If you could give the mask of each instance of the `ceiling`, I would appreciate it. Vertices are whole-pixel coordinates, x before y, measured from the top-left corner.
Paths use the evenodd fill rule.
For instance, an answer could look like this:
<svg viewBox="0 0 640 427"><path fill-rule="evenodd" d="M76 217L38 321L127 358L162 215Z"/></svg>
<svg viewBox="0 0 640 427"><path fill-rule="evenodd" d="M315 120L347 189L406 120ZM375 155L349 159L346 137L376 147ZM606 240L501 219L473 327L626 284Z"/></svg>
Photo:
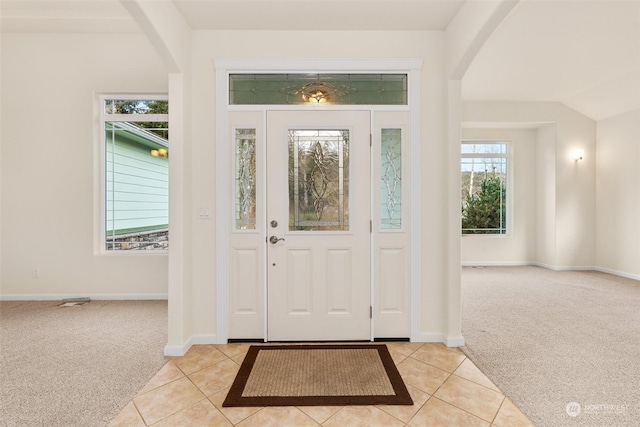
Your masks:
<svg viewBox="0 0 640 427"><path fill-rule="evenodd" d="M189 26L195 30L246 30L250 29L259 30L444 30L466 0L172 0ZM0 0L0 11L2 32L85 32L108 31L121 31L128 20L134 29L136 25L119 0Z"/></svg>
<svg viewBox="0 0 640 427"><path fill-rule="evenodd" d="M103 32L140 32L139 27L121 3L117 0L0 0L0 25L3 33L18 32L25 33L80 33Z"/></svg>
<svg viewBox="0 0 640 427"><path fill-rule="evenodd" d="M462 81L463 96L465 100L530 101L553 101L560 102L596 120L640 108L640 0L619 1L615 0L548 1L540 0L528 0L520 3L499 26L484 45L468 69Z"/></svg>
<svg viewBox="0 0 640 427"><path fill-rule="evenodd" d="M177 7L193 29L239 29L276 30L445 30L448 24L465 2L464 0L296 0L208 0L173 0Z"/></svg>
<svg viewBox="0 0 640 427"><path fill-rule="evenodd" d="M524 101L551 101L560 102L596 120L640 108L640 0L523 0L498 27L483 46L465 74L462 83L463 98L467 100ZM243 30L249 29L274 30L444 30L465 2L461 0L172 0L188 24L194 30L220 29ZM140 32L139 27L118 0L0 0L0 23L2 32L54 32L75 33L98 32Z"/></svg>

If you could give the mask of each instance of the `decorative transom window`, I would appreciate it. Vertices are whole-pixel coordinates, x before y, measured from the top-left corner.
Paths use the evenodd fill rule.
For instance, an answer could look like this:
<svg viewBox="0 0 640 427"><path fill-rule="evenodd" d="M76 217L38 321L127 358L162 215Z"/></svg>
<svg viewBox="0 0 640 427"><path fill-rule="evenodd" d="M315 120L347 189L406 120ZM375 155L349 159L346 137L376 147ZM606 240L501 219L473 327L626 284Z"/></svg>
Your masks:
<svg viewBox="0 0 640 427"><path fill-rule="evenodd" d="M508 230L507 215L507 201L508 144L504 142L463 142L461 152L461 174L462 220L462 234L491 234L506 235Z"/></svg>
<svg viewBox="0 0 640 427"><path fill-rule="evenodd" d="M168 201L169 181L168 101L165 97L122 97L114 98L101 97L101 121L104 149L103 153L104 163L104 204L103 220L104 251L143 251L168 249L169 199Z"/></svg>
<svg viewBox="0 0 640 427"><path fill-rule="evenodd" d="M233 105L288 105L311 104L364 105L408 105L407 74L230 74L229 79L229 103Z"/></svg>

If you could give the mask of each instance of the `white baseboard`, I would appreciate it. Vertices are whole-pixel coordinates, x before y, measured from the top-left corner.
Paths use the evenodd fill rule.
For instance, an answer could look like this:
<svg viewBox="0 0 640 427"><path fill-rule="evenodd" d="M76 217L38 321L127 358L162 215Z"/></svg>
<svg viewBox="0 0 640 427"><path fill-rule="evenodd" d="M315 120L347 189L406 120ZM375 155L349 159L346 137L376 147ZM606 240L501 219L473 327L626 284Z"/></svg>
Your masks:
<svg viewBox="0 0 640 427"><path fill-rule="evenodd" d="M636 274L628 273L610 269L600 267L596 267L595 270L605 273L614 275L631 279L638 280L640 281L640 275Z"/></svg>
<svg viewBox="0 0 640 427"><path fill-rule="evenodd" d="M445 344L448 347L456 347L463 346L465 342L464 338L462 336L454 337L448 337L444 334L440 333L421 333L419 342L437 342Z"/></svg>
<svg viewBox="0 0 640 427"><path fill-rule="evenodd" d="M636 280L640 280L640 275L596 266L559 266L537 262L463 262L462 267L477 267L484 266L489 267L496 266L536 266L554 271L597 271L618 276Z"/></svg>
<svg viewBox="0 0 640 427"><path fill-rule="evenodd" d="M534 265L534 263L528 262L495 262L473 261L467 261L461 263L463 267L480 267L484 266L498 267L505 266L503 267L512 266L527 266Z"/></svg>
<svg viewBox="0 0 640 427"><path fill-rule="evenodd" d="M596 270L597 268L593 266L558 266L544 263L534 262L499 262L501 261L493 262L467 261L462 263L462 267L500 267L523 266L536 266L548 269L555 271L573 271Z"/></svg>
<svg viewBox="0 0 640 427"><path fill-rule="evenodd" d="M445 335L441 333L421 333L419 338L419 342L438 342L445 343L446 339Z"/></svg>
<svg viewBox="0 0 640 427"><path fill-rule="evenodd" d="M197 335L193 335L190 339L192 343L192 345L200 345L219 344L216 334L195 334Z"/></svg>
<svg viewBox="0 0 640 427"><path fill-rule="evenodd" d="M168 300L168 294L5 294L0 296L0 301L58 301L63 299L82 298L88 297L92 300Z"/></svg>
<svg viewBox="0 0 640 427"><path fill-rule="evenodd" d="M219 344L216 334L198 334L193 336L192 336L182 345L166 345L164 349L164 356L184 356L193 345ZM436 342L445 344L448 347L459 347L465 345L465 340L463 336L448 337L444 334L440 333L421 333L419 340L413 342Z"/></svg>
<svg viewBox="0 0 640 427"><path fill-rule="evenodd" d="M167 344L164 348L164 356L175 357L180 357L185 355L191 346L192 344L189 343L182 346L170 345Z"/></svg>
<svg viewBox="0 0 640 427"><path fill-rule="evenodd" d="M465 345L465 341L464 337L460 336L456 337L448 337L446 343L447 347L460 347Z"/></svg>
<svg viewBox="0 0 640 427"><path fill-rule="evenodd" d="M217 338L216 334L197 334L192 336L182 345L166 345L164 349L164 356L184 356L193 345L198 345L219 344Z"/></svg>
<svg viewBox="0 0 640 427"><path fill-rule="evenodd" d="M533 265L549 269L555 271L597 271L609 274L627 278L635 280L640 280L640 275L606 268L595 266L558 266L550 265L542 263L533 263L530 265Z"/></svg>
<svg viewBox="0 0 640 427"><path fill-rule="evenodd" d="M540 267L541 267L555 271L588 271L598 269L594 266L561 266L553 265L542 263L536 263L529 264Z"/></svg>
<svg viewBox="0 0 640 427"><path fill-rule="evenodd" d="M466 261L462 263L462 267L515 267L532 265L531 266L546 268L547 270L560 271L598 271L605 273L612 274L616 276L625 277L629 279L640 280L640 274L628 273L624 271L613 270L608 268L598 267L591 265L557 265L547 264L543 262L508 262L494 261L490 262L478 261Z"/></svg>

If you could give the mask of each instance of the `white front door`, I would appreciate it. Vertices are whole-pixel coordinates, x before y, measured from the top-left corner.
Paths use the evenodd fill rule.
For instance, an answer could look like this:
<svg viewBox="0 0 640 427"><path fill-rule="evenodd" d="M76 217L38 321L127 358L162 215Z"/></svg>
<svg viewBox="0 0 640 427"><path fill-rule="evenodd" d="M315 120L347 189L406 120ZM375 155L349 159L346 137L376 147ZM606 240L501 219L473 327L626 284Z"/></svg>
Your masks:
<svg viewBox="0 0 640 427"><path fill-rule="evenodd" d="M371 236L370 232L371 200L370 113L366 111L269 111L267 115L266 171L267 263L267 337L268 341L367 340L371 338L370 306L371 302Z"/></svg>

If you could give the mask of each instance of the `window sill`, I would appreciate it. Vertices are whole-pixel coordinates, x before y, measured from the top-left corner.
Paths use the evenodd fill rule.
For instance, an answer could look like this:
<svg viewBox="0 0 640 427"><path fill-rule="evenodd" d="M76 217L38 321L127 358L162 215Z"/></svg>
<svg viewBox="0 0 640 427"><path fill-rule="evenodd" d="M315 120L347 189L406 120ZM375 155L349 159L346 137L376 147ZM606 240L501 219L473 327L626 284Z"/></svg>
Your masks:
<svg viewBox="0 0 640 427"><path fill-rule="evenodd" d="M169 250L148 250L144 251L140 250L131 250L129 251L123 250L119 251L101 251L98 253L96 253L96 256L106 256L110 257L115 256L151 256L168 255Z"/></svg>
<svg viewBox="0 0 640 427"><path fill-rule="evenodd" d="M512 236L509 234L461 234L462 239L463 238L491 238L495 239L496 238L509 238Z"/></svg>

